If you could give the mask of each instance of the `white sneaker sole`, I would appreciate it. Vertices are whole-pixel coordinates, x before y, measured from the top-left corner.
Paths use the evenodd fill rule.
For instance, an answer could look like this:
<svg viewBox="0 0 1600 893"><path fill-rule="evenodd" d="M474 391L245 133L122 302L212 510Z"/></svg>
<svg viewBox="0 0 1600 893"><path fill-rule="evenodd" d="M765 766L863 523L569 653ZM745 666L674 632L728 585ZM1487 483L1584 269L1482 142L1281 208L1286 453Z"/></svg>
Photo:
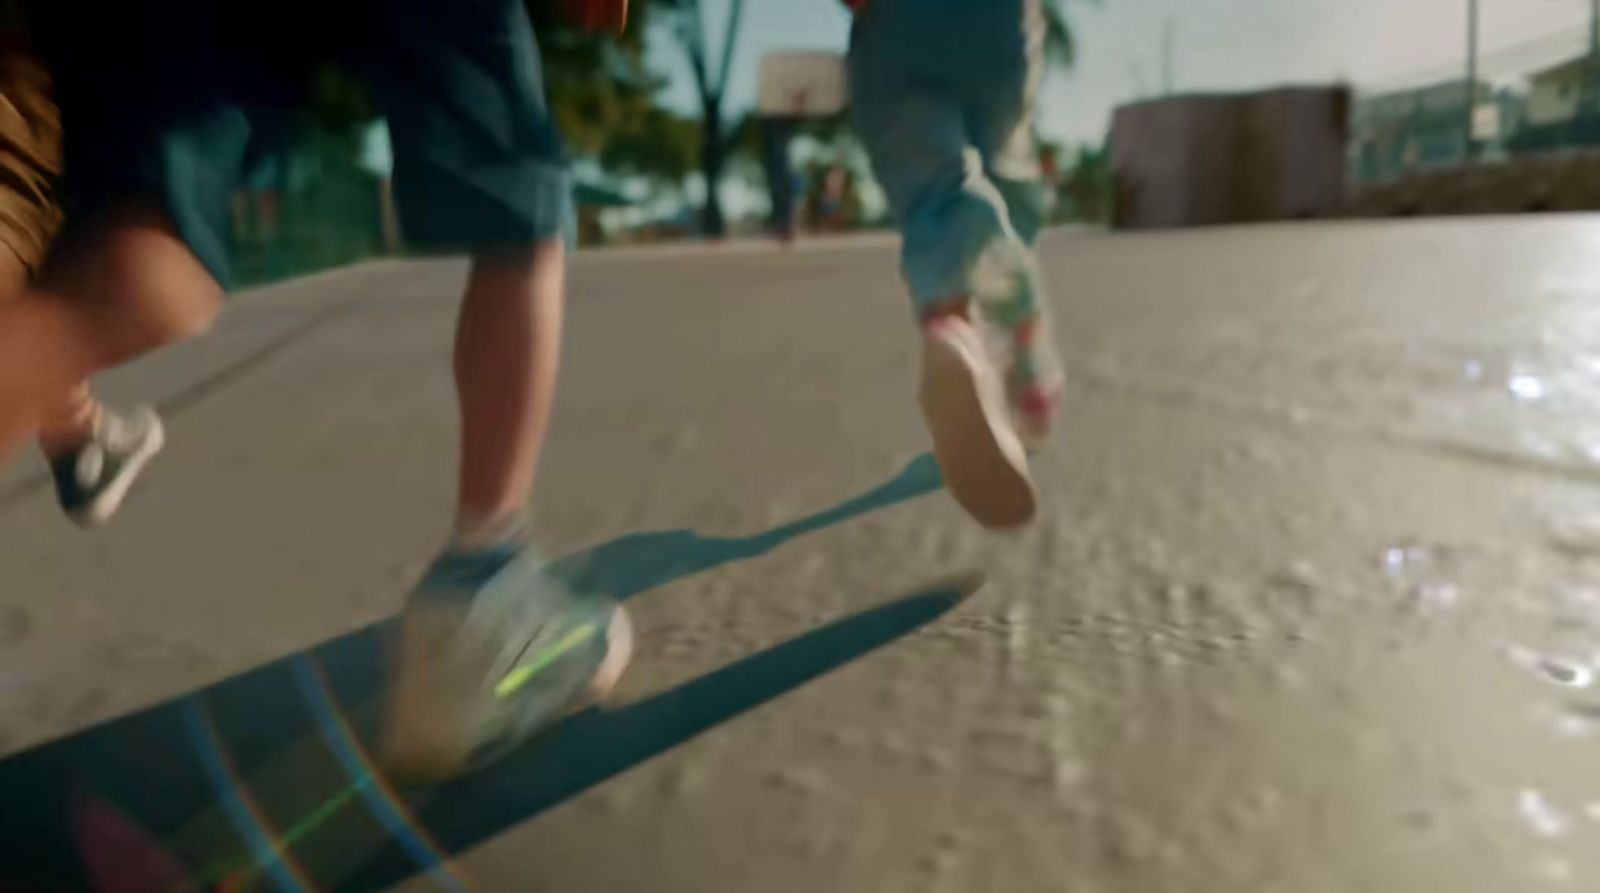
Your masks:
<svg viewBox="0 0 1600 893"><path fill-rule="evenodd" d="M975 338L962 338L960 330L941 329L925 334L920 402L947 488L958 503L980 524L995 530L1017 529L1032 520L1037 511L1037 494L1028 469L1026 453L1012 423L1005 391L991 365L985 360Z"/></svg>
<svg viewBox="0 0 1600 893"><path fill-rule="evenodd" d="M480 769L513 751L556 722L609 698L630 662L634 647L633 624L624 607L616 606L607 629L607 652L583 693L564 711L526 734L509 736L504 742L485 752L482 726L492 707L492 694L483 690L482 668L455 668L451 678L441 683L433 662L439 660L440 648L432 639L442 627L452 627L454 618L440 616L438 626L427 620L415 624L403 623L398 651L391 666L392 694L384 712L381 761L386 770L399 778L419 782L441 781ZM482 700L474 702L471 692L478 692Z"/></svg>
<svg viewBox="0 0 1600 893"><path fill-rule="evenodd" d="M70 515L71 520L81 528L92 529L104 526L114 517L150 462L164 449L165 441L164 425L159 417L152 414L152 435L142 447L129 457L118 478L86 508Z"/></svg>

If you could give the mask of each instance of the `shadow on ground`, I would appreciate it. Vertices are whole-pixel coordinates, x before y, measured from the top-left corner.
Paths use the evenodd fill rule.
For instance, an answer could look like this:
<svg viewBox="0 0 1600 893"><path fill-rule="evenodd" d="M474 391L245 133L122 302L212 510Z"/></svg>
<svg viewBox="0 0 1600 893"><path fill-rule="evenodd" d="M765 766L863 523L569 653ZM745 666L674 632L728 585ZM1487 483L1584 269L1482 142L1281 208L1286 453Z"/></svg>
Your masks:
<svg viewBox="0 0 1600 893"><path fill-rule="evenodd" d="M923 496L940 488L942 479L933 455L924 454L911 461L903 471L885 484L826 510L758 535L742 538L706 538L686 529L628 535L553 563L558 576L579 591L627 599L642 591L728 563L762 556L796 538L839 524L861 515Z"/></svg>
<svg viewBox="0 0 1600 893"><path fill-rule="evenodd" d="M471 890L452 870L449 858L679 744L916 630L955 607L977 583L954 580L852 615L636 704L576 715L544 740L478 774L435 789L398 791L371 769L363 742L371 740L383 642L391 623L378 624L147 710L0 762L0 892L176 893L180 891L310 890L377 891L422 874L449 890ZM579 589L626 598L697 572L767 553L791 539L933 491L941 484L931 457L922 455L891 481L834 508L754 537L711 540L686 531L630 535L556 562L559 573Z"/></svg>

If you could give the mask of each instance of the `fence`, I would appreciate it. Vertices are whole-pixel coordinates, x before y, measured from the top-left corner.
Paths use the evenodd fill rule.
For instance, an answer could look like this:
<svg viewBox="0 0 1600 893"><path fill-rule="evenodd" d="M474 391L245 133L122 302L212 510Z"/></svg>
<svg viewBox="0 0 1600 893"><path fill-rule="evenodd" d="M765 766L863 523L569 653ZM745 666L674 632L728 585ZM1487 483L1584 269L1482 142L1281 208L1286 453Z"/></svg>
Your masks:
<svg viewBox="0 0 1600 893"><path fill-rule="evenodd" d="M242 285L258 284L303 275L385 254L395 247L385 228L385 182L360 164L356 142L351 136L314 132L303 136L276 159L280 174L261 184L248 184L237 193L230 246L236 281Z"/></svg>

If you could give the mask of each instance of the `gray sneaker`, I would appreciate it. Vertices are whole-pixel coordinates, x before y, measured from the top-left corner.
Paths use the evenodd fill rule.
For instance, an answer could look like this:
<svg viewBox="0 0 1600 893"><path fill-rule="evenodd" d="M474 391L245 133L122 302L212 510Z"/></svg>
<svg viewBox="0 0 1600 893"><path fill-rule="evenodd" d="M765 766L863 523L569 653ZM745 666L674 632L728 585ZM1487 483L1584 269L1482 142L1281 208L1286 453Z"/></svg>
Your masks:
<svg viewBox="0 0 1600 893"><path fill-rule="evenodd" d="M59 504L68 518L83 528L103 526L115 514L145 467L164 448L165 438L162 422L154 410L142 407L121 416L108 408L102 409L89 441L78 449L53 459L50 464Z"/></svg>
<svg viewBox="0 0 1600 893"><path fill-rule="evenodd" d="M631 656L633 633L627 614L613 599L578 595L550 576L545 563L529 545L472 555L447 554L435 562L401 614L398 640L392 649L383 734L383 762L394 774L422 781L447 778L489 764L575 712L604 699L616 685Z"/></svg>

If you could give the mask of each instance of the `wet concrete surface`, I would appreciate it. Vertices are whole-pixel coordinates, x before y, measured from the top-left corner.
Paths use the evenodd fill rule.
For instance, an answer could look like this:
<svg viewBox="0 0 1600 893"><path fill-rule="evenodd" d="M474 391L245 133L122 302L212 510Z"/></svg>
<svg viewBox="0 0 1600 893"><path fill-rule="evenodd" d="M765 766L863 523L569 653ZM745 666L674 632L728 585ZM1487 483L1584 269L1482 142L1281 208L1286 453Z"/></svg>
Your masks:
<svg viewBox="0 0 1600 893"><path fill-rule="evenodd" d="M1012 538L979 533L936 486L912 399L916 350L889 243L876 239L779 250L591 254L577 261L563 397L536 500L542 542L577 582L630 597L642 650L613 711L585 716L494 774L435 791L389 791L360 763L381 630L447 525L454 437L447 359L458 262L378 264L241 296L216 336L110 378L108 393L163 401L172 410L171 449L114 528L84 537L58 519L25 465L0 490L0 798L7 806L0 867L36 879L73 847L37 843L66 825L91 849L281 888L662 891L1451 891L1595 890L1600 873L1600 220L1554 218L1258 228L1130 237L1055 234L1044 246L1071 385L1063 433L1037 463L1047 509L1036 526Z"/></svg>

